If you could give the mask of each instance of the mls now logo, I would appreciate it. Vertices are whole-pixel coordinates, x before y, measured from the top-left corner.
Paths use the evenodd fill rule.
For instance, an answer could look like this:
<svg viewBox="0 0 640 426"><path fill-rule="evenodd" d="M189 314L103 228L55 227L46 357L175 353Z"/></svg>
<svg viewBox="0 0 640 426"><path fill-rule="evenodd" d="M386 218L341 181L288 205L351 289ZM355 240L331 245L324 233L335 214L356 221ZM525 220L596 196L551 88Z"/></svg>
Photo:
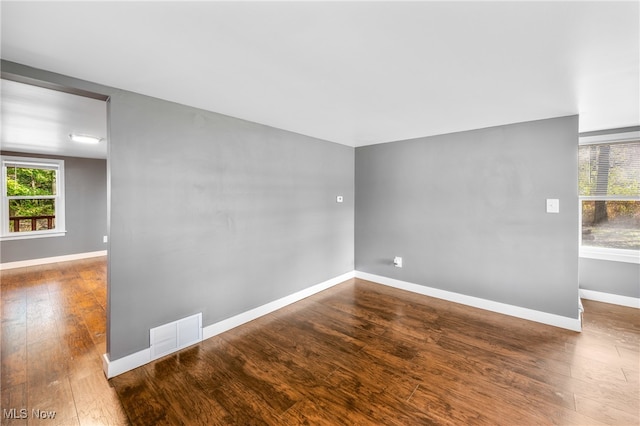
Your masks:
<svg viewBox="0 0 640 426"><path fill-rule="evenodd" d="M3 409L3 415L4 419L27 419L29 416L29 411L25 408L20 409L14 408L9 409ZM56 411L47 411L36 409L31 410L31 417L38 419L54 419L56 415Z"/></svg>
<svg viewBox="0 0 640 426"><path fill-rule="evenodd" d="M13 409L3 409L3 417L6 419L24 419L28 418L28 413L27 409L24 408L19 410L15 408L11 408Z"/></svg>
<svg viewBox="0 0 640 426"><path fill-rule="evenodd" d="M54 419L56 415L56 411L45 411L37 409L33 409L32 412L32 417L38 419Z"/></svg>

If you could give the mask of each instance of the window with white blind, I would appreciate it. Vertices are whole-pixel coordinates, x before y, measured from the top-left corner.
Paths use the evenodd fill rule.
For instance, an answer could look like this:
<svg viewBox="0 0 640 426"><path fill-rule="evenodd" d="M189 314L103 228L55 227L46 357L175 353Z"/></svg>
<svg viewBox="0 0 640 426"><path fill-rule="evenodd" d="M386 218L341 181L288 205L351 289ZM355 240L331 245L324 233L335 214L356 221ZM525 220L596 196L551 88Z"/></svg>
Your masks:
<svg viewBox="0 0 640 426"><path fill-rule="evenodd" d="M0 239L4 240L56 236L64 235L65 231L64 174L64 160L2 156L2 206Z"/></svg>
<svg viewBox="0 0 640 426"><path fill-rule="evenodd" d="M589 143L589 138L581 139L579 150L579 191L581 218L581 231L580 252L583 257L640 263L640 140L607 142L601 137Z"/></svg>

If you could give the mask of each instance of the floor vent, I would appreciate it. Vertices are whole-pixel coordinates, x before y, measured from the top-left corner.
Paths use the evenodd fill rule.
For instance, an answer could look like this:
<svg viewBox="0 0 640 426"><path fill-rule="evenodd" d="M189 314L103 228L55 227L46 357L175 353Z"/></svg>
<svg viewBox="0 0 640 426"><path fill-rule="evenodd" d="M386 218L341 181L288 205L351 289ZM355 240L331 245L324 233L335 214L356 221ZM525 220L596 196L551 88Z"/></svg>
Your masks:
<svg viewBox="0 0 640 426"><path fill-rule="evenodd" d="M151 360L156 359L202 341L202 312L155 328L150 330L150 338Z"/></svg>

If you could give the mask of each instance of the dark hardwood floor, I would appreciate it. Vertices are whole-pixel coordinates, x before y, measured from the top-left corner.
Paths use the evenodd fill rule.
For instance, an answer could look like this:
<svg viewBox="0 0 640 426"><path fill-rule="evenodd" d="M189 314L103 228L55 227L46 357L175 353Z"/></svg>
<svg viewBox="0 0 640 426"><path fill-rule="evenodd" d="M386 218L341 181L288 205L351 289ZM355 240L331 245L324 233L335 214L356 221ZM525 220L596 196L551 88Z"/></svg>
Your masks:
<svg viewBox="0 0 640 426"><path fill-rule="evenodd" d="M101 356L106 350L106 258L93 259L9 270L0 272L1 319L1 388L2 424L39 424L58 425L127 424L127 418L115 392L102 373ZM56 411L54 419L35 419L33 410ZM25 409L26 420L8 420L6 410L17 409L16 416L21 417L20 409Z"/></svg>
<svg viewBox="0 0 640 426"><path fill-rule="evenodd" d="M187 349L107 381L102 373L100 355L105 352L106 260L96 259L1 271L1 348L2 424L119 425L195 424L212 425L361 425L484 424L488 425L591 424L640 425L640 311L586 300L583 333L575 333L414 294L357 279L349 281ZM55 419L36 419L33 410L56 411ZM23 408L27 410L28 419L6 419L13 413L19 417Z"/></svg>

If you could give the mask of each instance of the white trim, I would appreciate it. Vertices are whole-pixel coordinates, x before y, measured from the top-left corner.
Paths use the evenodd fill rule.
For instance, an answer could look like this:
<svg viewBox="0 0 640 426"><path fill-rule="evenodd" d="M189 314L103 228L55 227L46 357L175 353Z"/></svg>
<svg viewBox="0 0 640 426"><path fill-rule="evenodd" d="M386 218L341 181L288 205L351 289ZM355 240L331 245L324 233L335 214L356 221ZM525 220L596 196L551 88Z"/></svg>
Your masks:
<svg viewBox="0 0 640 426"><path fill-rule="evenodd" d="M2 166L2 174L0 177L1 184L0 205L0 215L2 219L0 226L0 241L59 236L64 236L66 232L65 197L65 165L64 160L60 159L38 158L1 155L0 159ZM9 221L7 216L9 213L9 199L53 199L55 204L55 228L51 230L41 231L15 232L9 232ZM7 196L7 179L6 181L7 169L11 165L23 167L28 167L52 170L56 171L56 184L55 195L49 196Z"/></svg>
<svg viewBox="0 0 640 426"><path fill-rule="evenodd" d="M579 252L579 257L584 258L619 262L640 264L640 251L636 250L630 250L587 246L581 245Z"/></svg>
<svg viewBox="0 0 640 426"><path fill-rule="evenodd" d="M103 354L103 371L108 380L111 378L151 362L151 355L150 348L147 348L140 351L112 361L109 358L107 354Z"/></svg>
<svg viewBox="0 0 640 426"><path fill-rule="evenodd" d="M274 301L203 328L202 329L202 341L214 336L279 309L350 279L354 277L354 270L334 278L297 292L293 294ZM111 378L123 373L151 362L151 348L147 348L138 352L123 357L113 361L110 361L107 354L103 354L103 370L107 378Z"/></svg>
<svg viewBox="0 0 640 426"><path fill-rule="evenodd" d="M207 339L265 315L310 296L324 290L350 279L354 278L354 270L324 282L305 289L258 307L232 317L218 322L203 328L203 339Z"/></svg>
<svg viewBox="0 0 640 426"><path fill-rule="evenodd" d="M85 259L89 258L105 256L108 254L107 249L102 251L99 251L82 253L67 255L52 257L19 261L3 263L0 263L0 270L4 270L27 267L62 262Z"/></svg>
<svg viewBox="0 0 640 426"><path fill-rule="evenodd" d="M617 133L589 136L579 137L579 145L587 145L605 143L618 143L625 142L636 141L640 139L640 131L630 131L632 132Z"/></svg>
<svg viewBox="0 0 640 426"><path fill-rule="evenodd" d="M580 289L580 297L584 299L596 301L606 303L629 307L633 308L640 309L640 298L637 298L596 291L583 289Z"/></svg>
<svg viewBox="0 0 640 426"><path fill-rule="evenodd" d="M66 235L67 231L65 230L45 230L43 231L33 231L8 235L0 237L0 241L24 240L29 239L41 238L56 237L61 237Z"/></svg>
<svg viewBox="0 0 640 426"><path fill-rule="evenodd" d="M424 295L470 306L515 317L558 327L579 332L581 331L581 322L580 318L571 318L503 303L429 287L381 276L359 271L355 271L355 277L374 282Z"/></svg>
<svg viewBox="0 0 640 426"><path fill-rule="evenodd" d="M640 196L630 195L632 196L620 195L600 195L586 196L580 195L579 198L580 201L640 201Z"/></svg>

